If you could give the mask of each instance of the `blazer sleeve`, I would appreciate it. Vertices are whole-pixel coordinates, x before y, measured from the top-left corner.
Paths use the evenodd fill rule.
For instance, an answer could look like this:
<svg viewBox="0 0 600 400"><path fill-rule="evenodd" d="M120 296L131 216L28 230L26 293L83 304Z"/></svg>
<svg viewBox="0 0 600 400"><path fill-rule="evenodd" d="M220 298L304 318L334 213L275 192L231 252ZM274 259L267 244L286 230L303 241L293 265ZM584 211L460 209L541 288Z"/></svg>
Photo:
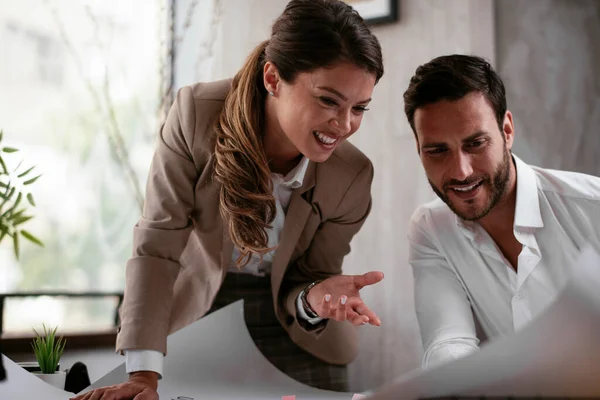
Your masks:
<svg viewBox="0 0 600 400"><path fill-rule="evenodd" d="M116 348L117 352L121 352L125 349L148 349L166 353L166 341L172 304L174 283L180 270L179 259L186 245L193 226L191 216L195 201L194 189L199 173L193 159L192 154L196 119L194 98L190 87L184 87L178 91L175 101L159 134L147 181L145 201L142 216L134 228L133 245L133 253L126 266L126 282L123 303L121 309L121 323L118 329Z"/></svg>
<svg viewBox="0 0 600 400"><path fill-rule="evenodd" d="M281 304L288 316L287 320L291 322L286 328L296 342L319 340L325 342L329 342L329 336L336 339L332 341L339 350L334 352L332 346L327 349L327 361L334 364L346 364L352 361L356 356L358 351L355 327L346 322L339 322L331 320L325 320L315 325L309 324L297 316L296 299L300 292L308 284L316 280L322 280L342 273L342 265L344 257L351 251L350 243L355 234L359 231L370 213L372 201L371 196L371 186L374 172L372 163L368 160L366 164L357 174L334 212L333 217L321 223L307 251L289 268L285 276L280 293Z"/></svg>

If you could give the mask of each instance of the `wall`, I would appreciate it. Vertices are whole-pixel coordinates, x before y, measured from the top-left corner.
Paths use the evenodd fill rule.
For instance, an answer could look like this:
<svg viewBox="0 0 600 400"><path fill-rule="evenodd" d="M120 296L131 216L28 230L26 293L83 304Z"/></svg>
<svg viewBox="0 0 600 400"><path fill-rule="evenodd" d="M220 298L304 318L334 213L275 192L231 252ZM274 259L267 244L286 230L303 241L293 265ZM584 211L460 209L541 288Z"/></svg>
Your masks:
<svg viewBox="0 0 600 400"><path fill-rule="evenodd" d="M551 168L573 170L596 175L600 175L600 45L600 0L541 0L535 1L503 0L496 2L498 69L506 84L508 107L513 113L516 125L516 134L514 152L530 163Z"/></svg>

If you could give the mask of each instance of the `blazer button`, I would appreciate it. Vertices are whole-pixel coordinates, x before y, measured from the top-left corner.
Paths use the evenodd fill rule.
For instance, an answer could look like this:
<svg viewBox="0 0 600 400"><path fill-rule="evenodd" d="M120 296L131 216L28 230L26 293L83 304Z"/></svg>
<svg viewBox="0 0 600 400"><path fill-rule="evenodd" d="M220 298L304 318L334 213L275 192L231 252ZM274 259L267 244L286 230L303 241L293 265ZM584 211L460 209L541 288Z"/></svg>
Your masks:
<svg viewBox="0 0 600 400"><path fill-rule="evenodd" d="M287 315L286 322L288 326L293 324L295 320L293 316L289 315L288 317Z"/></svg>

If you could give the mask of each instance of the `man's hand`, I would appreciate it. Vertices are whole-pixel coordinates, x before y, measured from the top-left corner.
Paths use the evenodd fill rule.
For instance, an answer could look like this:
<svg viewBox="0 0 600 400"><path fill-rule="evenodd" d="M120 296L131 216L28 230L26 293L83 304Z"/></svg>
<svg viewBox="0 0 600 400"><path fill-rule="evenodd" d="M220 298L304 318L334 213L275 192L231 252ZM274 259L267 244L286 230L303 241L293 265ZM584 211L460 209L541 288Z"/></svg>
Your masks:
<svg viewBox="0 0 600 400"><path fill-rule="evenodd" d="M159 399L157 391L158 381L158 374L150 371L138 371L130 374L129 380L122 384L99 388L70 399L71 400L157 400Z"/></svg>
<svg viewBox="0 0 600 400"><path fill-rule="evenodd" d="M339 275L331 277L317 284L309 291L306 299L315 312L321 317L342 321L347 320L356 325L360 325L370 323L371 325L380 326L381 322L377 315L366 306L360 297L359 290L366 286L375 284L383 279L384 275L382 272L372 271L361 275Z"/></svg>

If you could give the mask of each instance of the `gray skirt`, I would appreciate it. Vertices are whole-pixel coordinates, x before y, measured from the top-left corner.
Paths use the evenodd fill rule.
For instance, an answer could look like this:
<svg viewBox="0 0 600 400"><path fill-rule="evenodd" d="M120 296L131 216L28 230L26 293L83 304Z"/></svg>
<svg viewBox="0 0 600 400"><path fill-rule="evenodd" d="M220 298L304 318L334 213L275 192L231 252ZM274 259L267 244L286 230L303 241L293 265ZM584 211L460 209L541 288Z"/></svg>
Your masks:
<svg viewBox="0 0 600 400"><path fill-rule="evenodd" d="M251 336L260 351L274 366L295 380L316 388L337 391L347 391L347 371L346 366L332 365L320 360L302 349L293 342L276 317L272 301L270 277L259 277L247 274L233 273L227 273L225 280L217 295L208 314L240 299L244 298L244 307L245 321Z"/></svg>

